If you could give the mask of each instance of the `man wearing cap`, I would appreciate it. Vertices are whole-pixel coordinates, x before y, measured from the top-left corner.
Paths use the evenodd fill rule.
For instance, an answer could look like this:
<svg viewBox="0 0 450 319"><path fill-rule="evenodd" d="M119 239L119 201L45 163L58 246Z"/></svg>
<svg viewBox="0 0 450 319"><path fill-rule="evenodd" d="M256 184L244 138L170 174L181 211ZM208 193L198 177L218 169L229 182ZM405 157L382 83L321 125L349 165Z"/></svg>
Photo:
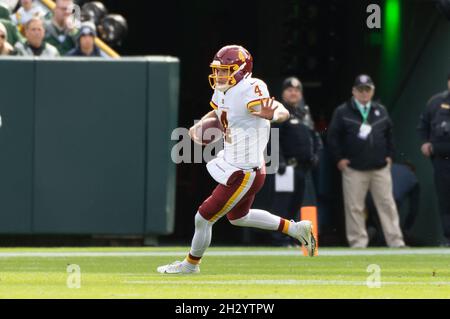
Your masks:
<svg viewBox="0 0 450 319"><path fill-rule="evenodd" d="M444 247L450 245L450 199L449 195L450 185L450 72L447 78L447 90L432 97L421 115L418 127L418 131L422 142L421 150L423 155L431 159L434 171L434 177L444 234L446 239L442 244Z"/></svg>
<svg viewBox="0 0 450 319"><path fill-rule="evenodd" d="M372 101L375 89L372 79L367 75L362 74L355 79L352 91L353 97L335 109L328 133L328 142L330 149L336 160L338 169L342 172L342 182L344 199L347 239L351 247L358 248L364 248L368 246L368 237L366 226L365 200L368 191L370 191L376 207L388 247L401 247L405 246L399 223L399 218L392 190L392 179L390 169L394 152L392 132L392 124L386 109L379 103Z"/></svg>
<svg viewBox="0 0 450 319"><path fill-rule="evenodd" d="M284 175L288 166L293 167L294 188L292 192L275 190L272 201L272 209L285 218L295 220L299 218L300 210L304 197L306 176L310 171L318 162L318 153L322 147L322 142L319 135L314 130L314 124L311 116L309 107L305 103L303 96L303 89L302 84L298 78L294 77L288 77L283 81L282 88L282 102L286 107L290 114L290 119L284 122L272 124L272 127L279 129L279 163L278 174ZM274 243L278 245L291 246L290 238L285 238L276 234L272 234Z"/></svg>
<svg viewBox="0 0 450 319"><path fill-rule="evenodd" d="M80 28L79 35L76 47L67 53L67 56L93 57L100 57L101 53L99 49L95 44L95 37L97 36L96 31L95 25L91 22L84 22Z"/></svg>

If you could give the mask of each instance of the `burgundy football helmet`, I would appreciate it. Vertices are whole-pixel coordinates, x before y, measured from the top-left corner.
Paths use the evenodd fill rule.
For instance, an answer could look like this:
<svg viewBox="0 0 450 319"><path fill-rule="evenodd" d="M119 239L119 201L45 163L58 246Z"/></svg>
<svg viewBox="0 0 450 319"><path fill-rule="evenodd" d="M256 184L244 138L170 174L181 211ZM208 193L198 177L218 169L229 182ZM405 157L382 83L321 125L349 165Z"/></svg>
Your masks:
<svg viewBox="0 0 450 319"><path fill-rule="evenodd" d="M253 59L250 53L244 48L238 45L228 45L219 50L214 57L213 62L209 65L212 69L212 74L209 75L209 82L212 88L224 91L240 82L244 78L251 75L253 66Z"/></svg>

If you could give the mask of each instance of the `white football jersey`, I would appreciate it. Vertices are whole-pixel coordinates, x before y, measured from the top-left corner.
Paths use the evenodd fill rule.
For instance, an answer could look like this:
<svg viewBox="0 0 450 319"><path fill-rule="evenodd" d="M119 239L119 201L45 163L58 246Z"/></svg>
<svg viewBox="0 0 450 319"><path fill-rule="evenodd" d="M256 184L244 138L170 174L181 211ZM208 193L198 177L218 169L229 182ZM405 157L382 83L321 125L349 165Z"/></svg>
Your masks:
<svg viewBox="0 0 450 319"><path fill-rule="evenodd" d="M231 165L244 169L249 169L257 167L262 167L264 163L264 151L268 143L270 130L270 121L253 115L251 113L260 109L260 100L265 99L270 97L266 84L262 81L255 78L248 77L243 79L224 93L216 89L212 97L210 104L214 109L217 115L225 129L224 138L224 159Z"/></svg>

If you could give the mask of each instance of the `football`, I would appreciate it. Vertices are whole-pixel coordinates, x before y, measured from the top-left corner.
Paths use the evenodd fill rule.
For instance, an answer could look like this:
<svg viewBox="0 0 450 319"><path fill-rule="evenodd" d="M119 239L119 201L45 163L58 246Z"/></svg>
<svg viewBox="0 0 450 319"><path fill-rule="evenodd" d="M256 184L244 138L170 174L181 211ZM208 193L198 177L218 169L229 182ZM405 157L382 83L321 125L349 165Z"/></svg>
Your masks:
<svg viewBox="0 0 450 319"><path fill-rule="evenodd" d="M200 144L206 145L214 142L222 138L223 132L223 127L217 117L213 117L202 120L198 123L195 128L195 132L194 141Z"/></svg>

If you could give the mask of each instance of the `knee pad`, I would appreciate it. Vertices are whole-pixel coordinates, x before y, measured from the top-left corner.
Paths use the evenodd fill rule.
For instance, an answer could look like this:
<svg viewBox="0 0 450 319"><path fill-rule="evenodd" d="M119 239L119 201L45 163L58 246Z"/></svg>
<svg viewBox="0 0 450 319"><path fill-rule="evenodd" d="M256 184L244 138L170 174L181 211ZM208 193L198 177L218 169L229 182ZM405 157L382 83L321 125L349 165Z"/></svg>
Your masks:
<svg viewBox="0 0 450 319"><path fill-rule="evenodd" d="M233 220L229 220L230 223L235 226L245 226L246 224L247 218L248 220L248 215L246 215L238 219Z"/></svg>
<svg viewBox="0 0 450 319"><path fill-rule="evenodd" d="M212 224L209 221L202 217L200 213L198 211L195 216L195 227L200 229L203 228L209 227Z"/></svg>

